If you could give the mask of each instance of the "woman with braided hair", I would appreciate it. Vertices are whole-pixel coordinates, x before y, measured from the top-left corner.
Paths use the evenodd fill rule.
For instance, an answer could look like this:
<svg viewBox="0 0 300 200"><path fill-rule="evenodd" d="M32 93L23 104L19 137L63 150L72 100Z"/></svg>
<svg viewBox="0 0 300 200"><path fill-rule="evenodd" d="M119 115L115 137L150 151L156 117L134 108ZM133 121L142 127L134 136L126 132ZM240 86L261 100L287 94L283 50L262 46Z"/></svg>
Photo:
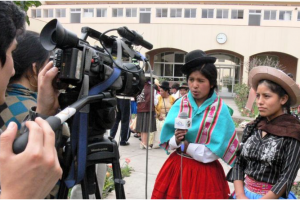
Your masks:
<svg viewBox="0 0 300 200"><path fill-rule="evenodd" d="M227 106L217 94L217 70L215 64L216 58L206 55L202 50L195 50L188 53L185 57L185 65L182 66L181 71L185 74L189 89L189 92L174 103L168 113L161 131L160 142L160 147L164 149L167 153L174 151L165 162L157 176L151 199L228 199L230 191L223 168L218 159L221 159L229 165L233 165L235 161L236 155L239 145L233 121L231 117ZM184 112L192 119L191 127L187 130L177 129L174 128L175 118Z"/></svg>
<svg viewBox="0 0 300 200"><path fill-rule="evenodd" d="M227 180L234 183L235 191L232 198L243 199L256 199L260 198L271 199L281 198L296 199L295 195L290 191L297 174L300 164L300 121L290 113L290 106L299 105L300 95L300 91L296 83L290 77L280 70L271 67L259 66L251 70L249 77L252 87L256 92L256 102L259 112L259 116L245 128L240 151L234 166L227 176Z"/></svg>

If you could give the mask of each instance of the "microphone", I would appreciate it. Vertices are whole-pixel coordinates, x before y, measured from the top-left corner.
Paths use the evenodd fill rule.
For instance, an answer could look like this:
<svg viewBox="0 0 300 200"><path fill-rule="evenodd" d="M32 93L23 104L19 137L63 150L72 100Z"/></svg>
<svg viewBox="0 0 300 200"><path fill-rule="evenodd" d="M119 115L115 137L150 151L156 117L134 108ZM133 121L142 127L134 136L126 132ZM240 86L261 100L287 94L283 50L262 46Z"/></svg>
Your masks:
<svg viewBox="0 0 300 200"><path fill-rule="evenodd" d="M122 37L127 39L129 41L136 45L140 45L144 47L149 50L151 50L153 47L153 45L147 41L143 39L143 37L141 35L134 31L130 31L127 27L124 26L117 29L118 34Z"/></svg>
<svg viewBox="0 0 300 200"><path fill-rule="evenodd" d="M177 118L175 120L175 129L188 130L192 125L192 119L190 118L188 118L188 114L185 112L181 112ZM181 142L181 149L183 152L184 148L184 145L185 135Z"/></svg>

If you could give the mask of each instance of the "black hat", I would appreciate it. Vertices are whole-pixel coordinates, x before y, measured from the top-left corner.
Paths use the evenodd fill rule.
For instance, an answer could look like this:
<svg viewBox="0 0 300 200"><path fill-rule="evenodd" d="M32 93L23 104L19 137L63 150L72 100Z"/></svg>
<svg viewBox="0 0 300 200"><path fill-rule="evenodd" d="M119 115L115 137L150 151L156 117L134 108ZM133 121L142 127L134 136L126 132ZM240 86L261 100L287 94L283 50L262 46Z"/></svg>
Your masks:
<svg viewBox="0 0 300 200"><path fill-rule="evenodd" d="M200 66L206 63L215 63L216 59L215 57L211 57L206 55L202 50L195 50L186 54L185 59L185 63L182 67L181 69L182 73L187 74L187 73L189 70L189 69Z"/></svg>
<svg viewBox="0 0 300 200"><path fill-rule="evenodd" d="M181 83L180 87L177 89L189 89L188 84L186 82L182 82L184 83Z"/></svg>
<svg viewBox="0 0 300 200"><path fill-rule="evenodd" d="M165 81L161 83L160 87L167 90L170 89L169 84L169 82Z"/></svg>

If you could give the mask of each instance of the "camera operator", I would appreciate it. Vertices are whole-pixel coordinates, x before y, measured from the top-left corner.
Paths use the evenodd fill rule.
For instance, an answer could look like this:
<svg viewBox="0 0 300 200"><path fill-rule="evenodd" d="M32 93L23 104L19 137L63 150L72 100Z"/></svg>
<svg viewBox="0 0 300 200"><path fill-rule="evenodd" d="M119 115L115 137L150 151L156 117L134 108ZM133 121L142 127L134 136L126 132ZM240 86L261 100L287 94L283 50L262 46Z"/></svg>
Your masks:
<svg viewBox="0 0 300 200"><path fill-rule="evenodd" d="M17 133L17 125L13 122L9 124L6 130L0 135L0 170L1 198L5 199L10 198L23 198L21 199L33 198L37 199L44 198L50 191L62 175L62 171L58 161L57 154L54 144L55 142L55 137L54 133L47 122L38 117L33 121L26 122L29 132L28 144L24 152L16 155L12 150L12 145ZM12 53L17 46L16 37L21 33L24 28L25 20L25 14L12 2L0 2L0 73L0 112L5 106L5 93L10 77L14 75ZM36 112L31 111L34 116L54 115L58 107L57 93L52 86L52 81L57 73L57 69L52 67L52 62L47 64L38 76L39 90Z"/></svg>

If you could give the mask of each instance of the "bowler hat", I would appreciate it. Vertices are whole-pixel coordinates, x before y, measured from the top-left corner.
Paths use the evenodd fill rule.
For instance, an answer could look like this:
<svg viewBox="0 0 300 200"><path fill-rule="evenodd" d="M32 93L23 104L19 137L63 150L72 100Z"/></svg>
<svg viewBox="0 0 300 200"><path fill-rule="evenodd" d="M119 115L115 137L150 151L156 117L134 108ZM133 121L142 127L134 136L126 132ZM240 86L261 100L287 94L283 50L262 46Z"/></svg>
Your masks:
<svg viewBox="0 0 300 200"><path fill-rule="evenodd" d="M160 87L164 89L168 89L166 90L170 89L169 84L169 82L165 81L161 83Z"/></svg>
<svg viewBox="0 0 300 200"><path fill-rule="evenodd" d="M202 50L195 50L186 54L185 59L185 63L182 67L181 70L183 74L188 74L186 73L190 70L189 69L197 67L202 65L206 63L215 63L216 59L215 57L211 57L206 55Z"/></svg>
<svg viewBox="0 0 300 200"><path fill-rule="evenodd" d="M250 71L249 76L250 84L254 90L256 90L258 86L259 81L262 80L269 80L274 82L282 87L287 93L290 99L290 106L299 105L300 103L300 90L298 86L295 81L282 71L272 67L266 66L257 66L259 67L255 67Z"/></svg>
<svg viewBox="0 0 300 200"><path fill-rule="evenodd" d="M189 89L188 84L186 82L182 82L184 83L181 83L179 89Z"/></svg>

